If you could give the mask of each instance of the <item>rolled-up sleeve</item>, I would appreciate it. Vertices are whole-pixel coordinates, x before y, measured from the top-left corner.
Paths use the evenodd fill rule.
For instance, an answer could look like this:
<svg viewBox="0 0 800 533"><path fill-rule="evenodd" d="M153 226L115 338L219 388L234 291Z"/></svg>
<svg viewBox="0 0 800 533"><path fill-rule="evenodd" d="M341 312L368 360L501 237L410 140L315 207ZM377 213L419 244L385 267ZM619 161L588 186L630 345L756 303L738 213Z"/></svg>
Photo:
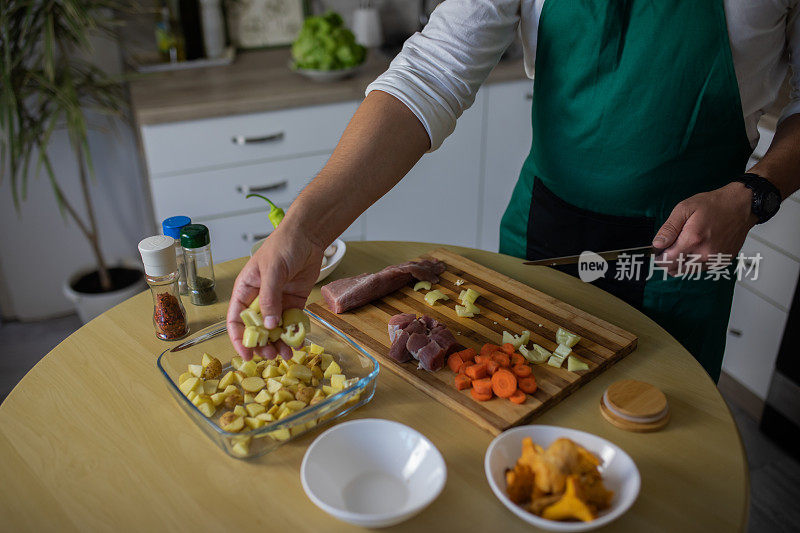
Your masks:
<svg viewBox="0 0 800 533"><path fill-rule="evenodd" d="M800 1L795 0L788 13L787 18L787 44L790 60L791 77L790 80L790 102L784 109L781 115L779 122L791 115L800 113Z"/></svg>
<svg viewBox="0 0 800 533"><path fill-rule="evenodd" d="M446 0L436 8L423 31L415 34L406 41L400 54L392 61L388 70L367 87L366 94L378 90L391 94L407 106L423 124L430 138L431 146L430 151L436 150L453 131L457 120L473 103L478 90L514 38L520 15L520 0Z"/></svg>

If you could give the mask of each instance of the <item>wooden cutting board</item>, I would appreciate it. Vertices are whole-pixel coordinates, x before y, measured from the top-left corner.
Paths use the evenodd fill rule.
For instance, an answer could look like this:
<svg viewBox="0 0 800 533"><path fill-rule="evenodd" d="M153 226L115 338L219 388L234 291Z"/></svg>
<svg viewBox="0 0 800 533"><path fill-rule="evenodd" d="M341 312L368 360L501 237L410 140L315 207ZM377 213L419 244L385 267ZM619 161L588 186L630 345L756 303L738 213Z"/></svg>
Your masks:
<svg viewBox="0 0 800 533"><path fill-rule="evenodd" d="M638 339L635 335L510 278L447 250L438 249L419 259L439 259L447 265L439 284L434 286L451 298L446 301L440 301L433 307L427 305L423 299L425 291L415 292L408 286L360 308L338 315L331 312L322 302L310 304L307 308L338 328L376 357L382 366L398 374L415 386L492 433L497 434L510 427L524 423L563 399L636 348ZM474 401L468 390L457 391L454 386L454 373L446 366L434 374L417 368L417 362L399 363L387 357L390 346L387 326L389 318L398 313L426 314L445 324L461 344L478 352L484 343L500 344L503 330L518 334L527 329L531 334L531 340L551 351L556 348L555 333L561 326L581 336L582 340L573 348L573 353L589 365L589 371L570 372L565 368L556 368L545 364L532 367L539 389L520 406L500 397L484 402ZM482 295L476 302L482 313L474 318L459 318L454 310L459 293L465 288L473 288ZM461 286L456 285L456 280L465 280Z"/></svg>

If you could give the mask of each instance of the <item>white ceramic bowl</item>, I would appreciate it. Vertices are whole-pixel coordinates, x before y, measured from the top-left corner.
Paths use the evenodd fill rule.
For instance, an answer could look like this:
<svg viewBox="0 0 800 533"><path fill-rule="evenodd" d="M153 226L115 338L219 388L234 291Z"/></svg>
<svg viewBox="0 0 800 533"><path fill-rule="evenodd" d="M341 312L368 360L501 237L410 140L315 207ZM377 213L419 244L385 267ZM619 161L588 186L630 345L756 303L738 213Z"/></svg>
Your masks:
<svg viewBox="0 0 800 533"><path fill-rule="evenodd" d="M441 454L428 439L413 429L397 422L378 419L360 419L340 424L322 433L308 448L301 466L301 482L306 493L313 503L335 518L358 526L374 528L391 526L407 520L427 507L442 491L447 477L446 466Z"/></svg>
<svg viewBox="0 0 800 533"><path fill-rule="evenodd" d="M325 279L334 271L345 255L346 249L346 243L340 239L336 239L333 244L336 248L336 252L327 261L325 267L321 268L317 281L317 283ZM258 250L265 240L266 239L262 239L252 245L250 254L251 256Z"/></svg>
<svg viewBox="0 0 800 533"><path fill-rule="evenodd" d="M485 454L485 470L488 482L495 494L506 507L523 520L539 528L551 531L568 532L588 531L606 525L619 517L629 509L638 496L641 481L639 471L630 456L620 448L607 440L585 432L555 426L539 425L530 425L511 429L504 432L492 441ZM531 437L534 443L547 447L558 438L565 437L570 439L597 455L602 461L600 468L605 486L615 492L610 508L602 511L596 519L590 522L563 522L544 519L529 512L509 499L506 494L505 469L513 467L521 453L521 442L524 437Z"/></svg>

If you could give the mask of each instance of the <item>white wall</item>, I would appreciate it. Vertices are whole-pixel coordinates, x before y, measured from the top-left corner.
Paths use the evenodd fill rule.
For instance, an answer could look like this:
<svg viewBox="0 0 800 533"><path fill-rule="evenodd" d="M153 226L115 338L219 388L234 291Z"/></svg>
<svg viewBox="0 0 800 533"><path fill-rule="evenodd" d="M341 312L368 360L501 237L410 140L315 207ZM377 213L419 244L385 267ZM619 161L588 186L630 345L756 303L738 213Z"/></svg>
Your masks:
<svg viewBox="0 0 800 533"><path fill-rule="evenodd" d="M29 320L68 313L73 309L62 293L61 286L71 273L93 262L89 245L73 222L61 216L46 175L42 174L38 179L29 179L28 199L17 214L13 206L10 183L6 178L0 185L0 317ZM97 180L91 189L101 234L101 244L109 264L124 258L138 261L137 243L142 238L154 232L134 135L130 127L119 123L114 132L91 132L90 141ZM55 132L50 152L56 175L67 196L83 214L83 205L75 163L64 132ZM107 42L98 43L93 60L108 71L120 71L119 54L115 44Z"/></svg>

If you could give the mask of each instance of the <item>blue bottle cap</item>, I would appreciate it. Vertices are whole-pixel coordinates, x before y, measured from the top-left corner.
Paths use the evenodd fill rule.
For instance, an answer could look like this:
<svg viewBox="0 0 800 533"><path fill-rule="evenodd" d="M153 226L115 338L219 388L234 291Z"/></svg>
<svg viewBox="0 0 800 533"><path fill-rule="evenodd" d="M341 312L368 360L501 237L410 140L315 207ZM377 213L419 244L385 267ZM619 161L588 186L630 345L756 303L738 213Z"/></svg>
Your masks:
<svg viewBox="0 0 800 533"><path fill-rule="evenodd" d="M163 220L162 224L163 234L172 237L177 240L180 240L181 230L183 227L192 223L191 219L186 216L173 216Z"/></svg>

